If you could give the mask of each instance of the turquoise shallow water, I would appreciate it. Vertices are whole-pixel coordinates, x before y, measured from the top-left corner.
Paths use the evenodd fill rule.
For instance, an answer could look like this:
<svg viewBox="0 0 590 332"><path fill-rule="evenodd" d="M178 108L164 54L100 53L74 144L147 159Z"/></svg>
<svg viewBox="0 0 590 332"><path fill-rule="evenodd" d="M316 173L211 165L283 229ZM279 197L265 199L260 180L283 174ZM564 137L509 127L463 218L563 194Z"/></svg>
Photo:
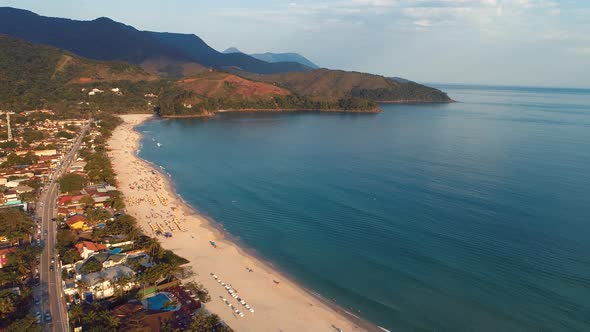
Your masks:
<svg viewBox="0 0 590 332"><path fill-rule="evenodd" d="M391 330L426 331L590 330L590 91L577 90L442 86L458 103L443 105L384 105L384 114L372 115L300 113L282 114L223 114L207 121L188 119L150 121L139 128L145 135L140 156L166 168L184 199L222 225L232 235L310 288L362 317Z"/></svg>

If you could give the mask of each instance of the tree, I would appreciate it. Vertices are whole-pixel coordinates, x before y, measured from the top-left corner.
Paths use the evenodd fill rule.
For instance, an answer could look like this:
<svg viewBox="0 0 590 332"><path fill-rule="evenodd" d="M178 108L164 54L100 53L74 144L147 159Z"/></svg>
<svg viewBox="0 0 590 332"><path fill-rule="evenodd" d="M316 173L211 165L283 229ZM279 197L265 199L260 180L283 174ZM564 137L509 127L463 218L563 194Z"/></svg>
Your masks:
<svg viewBox="0 0 590 332"><path fill-rule="evenodd" d="M100 271L103 267L101 263L94 259L90 258L89 260L85 262L83 266L81 267L80 272L83 274L87 274Z"/></svg>
<svg viewBox="0 0 590 332"><path fill-rule="evenodd" d="M41 251L41 247L28 245L27 246L21 247L17 250L13 252L8 255L8 263L6 267L8 269L15 271L19 276L23 277L30 273L32 273L36 265L36 258L40 255Z"/></svg>
<svg viewBox="0 0 590 332"><path fill-rule="evenodd" d="M90 306L85 308L81 317L81 320L83 331L95 331L99 332L108 331L117 331L117 329L120 325L120 321L117 317L112 315L110 310L101 307L99 304L95 303Z"/></svg>
<svg viewBox="0 0 590 332"><path fill-rule="evenodd" d="M81 289L83 293L88 291L90 289L90 285L86 282L83 280L77 280L76 283L77 288Z"/></svg>
<svg viewBox="0 0 590 332"><path fill-rule="evenodd" d="M69 312L69 316L70 315L72 320L78 324L80 324L81 319L83 315L83 309L81 305L77 304L76 304L72 306Z"/></svg>
<svg viewBox="0 0 590 332"><path fill-rule="evenodd" d="M85 196L81 198L79 202L85 206L83 207L87 210L93 207L95 203L94 199L90 196Z"/></svg>
<svg viewBox="0 0 590 332"><path fill-rule="evenodd" d="M76 234L72 231L68 229L59 230L56 237L57 241L56 242L56 247L60 255L60 256L64 256L69 249L73 248L78 238Z"/></svg>
<svg viewBox="0 0 590 332"><path fill-rule="evenodd" d="M106 225L106 231L114 235L126 235L130 233L137 228L137 220L131 215L126 214L118 217L112 221L108 221Z"/></svg>
<svg viewBox="0 0 590 332"><path fill-rule="evenodd" d="M61 256L64 264L71 264L76 262L82 259L82 258L79 253L75 248L70 248L65 251L65 253Z"/></svg>
<svg viewBox="0 0 590 332"><path fill-rule="evenodd" d="M39 332L43 330L43 328L37 324L35 315L28 314L24 318L16 320L9 325L6 329L7 332L24 332L22 331L31 332Z"/></svg>
<svg viewBox="0 0 590 332"><path fill-rule="evenodd" d="M60 192L65 193L78 192L83 189L87 182L87 179L83 176L74 173L70 173L63 176L59 181L60 187Z"/></svg>
<svg viewBox="0 0 590 332"><path fill-rule="evenodd" d="M74 137L74 134L71 133L66 131L59 131L56 135L56 137L62 138L71 139Z"/></svg>
<svg viewBox="0 0 590 332"><path fill-rule="evenodd" d="M88 209L86 213L86 217L91 221L95 222L104 221L110 218L112 214L105 209L101 208L97 208L95 209Z"/></svg>
<svg viewBox="0 0 590 332"><path fill-rule="evenodd" d="M0 234L6 237L10 240L15 240L22 239L26 238L31 235L33 231L34 223L28 215L21 210L17 208L9 208L5 209L0 209Z"/></svg>
<svg viewBox="0 0 590 332"><path fill-rule="evenodd" d="M18 146L17 142L13 140L14 141L8 141L0 143L0 148L3 149L14 149L18 147Z"/></svg>
<svg viewBox="0 0 590 332"><path fill-rule="evenodd" d="M17 309L17 296L10 290L4 290L0 292L0 319L4 320L14 314Z"/></svg>
<svg viewBox="0 0 590 332"><path fill-rule="evenodd" d="M125 205L122 194L120 191L111 191L109 192L110 200L112 203L111 207L116 210L120 210L125 208Z"/></svg>
<svg viewBox="0 0 590 332"><path fill-rule="evenodd" d="M203 311L199 311L194 317L189 328L189 332L228 332L232 331L229 327L224 324L216 314L212 314L208 315Z"/></svg>
<svg viewBox="0 0 590 332"><path fill-rule="evenodd" d="M206 303L210 301L211 299L207 289L200 283L192 281L185 284L185 286L195 294L197 295L197 297L201 302Z"/></svg>
<svg viewBox="0 0 590 332"><path fill-rule="evenodd" d="M8 154L7 157L6 161L0 165L2 168L7 167L18 165L30 165L35 163L38 161L39 157L35 155L31 152L29 152L23 156L19 156L14 153Z"/></svg>
<svg viewBox="0 0 590 332"><path fill-rule="evenodd" d="M28 128L25 128L25 129L21 136L23 137L24 141L28 143L29 144L35 142L39 142L43 140L44 136L42 132Z"/></svg>

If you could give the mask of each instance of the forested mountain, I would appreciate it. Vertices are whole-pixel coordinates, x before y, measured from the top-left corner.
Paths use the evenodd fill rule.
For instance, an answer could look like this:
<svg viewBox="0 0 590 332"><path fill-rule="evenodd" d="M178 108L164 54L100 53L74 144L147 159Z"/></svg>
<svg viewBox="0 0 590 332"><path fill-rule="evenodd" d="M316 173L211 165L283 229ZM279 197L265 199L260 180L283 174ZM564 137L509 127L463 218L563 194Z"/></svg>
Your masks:
<svg viewBox="0 0 590 332"><path fill-rule="evenodd" d="M87 106L86 102L106 101L108 95L113 102L120 103L119 108L131 110L140 106L145 112L145 104L142 90L149 91L156 88L159 83L159 78L134 65L122 62L103 62L85 59L49 46L37 45L4 35L0 35L0 109L17 109L54 108L58 110L77 109ZM111 91L106 92L106 88L122 88L125 87L134 87L126 90L124 98L120 98ZM89 96L89 88L100 87L105 92L95 96Z"/></svg>
<svg viewBox="0 0 590 332"><path fill-rule="evenodd" d="M203 111L257 109L288 110L378 110L376 102L448 102L452 101L444 92L409 81L392 79L381 76L362 73L323 69L312 70L308 67L294 62L267 63L241 53L224 54L216 51L195 35L142 31L106 18L84 21L44 17L25 10L3 7L0 11L0 31L36 43L64 47L67 52L48 46L37 45L7 36L0 37L0 107L29 109L36 108L52 108L64 111L101 110L120 113L142 111L158 106L161 114L195 114ZM205 86L215 87L216 94L204 93L199 89ZM105 90L90 95L88 89Z"/></svg>
<svg viewBox="0 0 590 332"><path fill-rule="evenodd" d="M253 81L224 72L206 70L197 75L179 80L168 80L149 73L138 66L122 62L106 62L86 59L50 46L38 45L0 34L0 109L14 110L18 111L43 108L52 109L61 114L81 114L98 111L114 113L149 112L156 110L163 116L191 116L207 114L220 110L282 110L378 111L378 105L366 99L353 97L311 99L272 84Z"/></svg>
<svg viewBox="0 0 590 332"><path fill-rule="evenodd" d="M378 75L337 70L320 69L307 72L266 75L259 75L247 73L239 73L245 77L252 79L275 84L299 94L311 97L332 98L357 97L383 103L396 103L407 102L411 103L424 102L452 102L447 94L437 89L409 81L402 82Z"/></svg>
<svg viewBox="0 0 590 332"><path fill-rule="evenodd" d="M260 53L248 54L251 56L260 60L272 63L279 62L294 62L299 63L306 66L314 69L318 69L320 67L305 57L297 53L278 53L266 52L264 53ZM228 54L233 53L244 53L235 47L231 47L227 49L222 53Z"/></svg>
<svg viewBox="0 0 590 332"><path fill-rule="evenodd" d="M228 67L237 68L249 72L265 74L309 70L310 68L295 62L287 62L269 63L241 53L225 54L219 52L210 47L198 36L191 34L168 33L145 31L140 31L130 26L103 17L90 21L80 21L61 18L44 17L29 11L6 7L0 7L0 33L9 35L36 43L46 44L70 51L78 55L92 59L110 61L122 61L139 64L155 59L163 63L160 69L164 69L172 63L171 71L178 71L179 63L197 63L203 66L223 69Z"/></svg>

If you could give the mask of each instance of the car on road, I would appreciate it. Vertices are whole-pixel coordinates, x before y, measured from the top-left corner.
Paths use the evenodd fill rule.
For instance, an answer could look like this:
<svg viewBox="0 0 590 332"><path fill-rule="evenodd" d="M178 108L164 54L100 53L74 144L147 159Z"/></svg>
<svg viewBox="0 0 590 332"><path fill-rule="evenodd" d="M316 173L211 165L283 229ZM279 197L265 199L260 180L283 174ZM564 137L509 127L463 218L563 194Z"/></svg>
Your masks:
<svg viewBox="0 0 590 332"><path fill-rule="evenodd" d="M51 313L48 311L46 311L45 316L45 320L49 322L51 321Z"/></svg>
<svg viewBox="0 0 590 332"><path fill-rule="evenodd" d="M54 271L54 266L52 265L54 264L50 265L50 270L53 271Z"/></svg>
<svg viewBox="0 0 590 332"><path fill-rule="evenodd" d="M56 218L54 217L50 219L55 222L56 220Z"/></svg>
<svg viewBox="0 0 590 332"><path fill-rule="evenodd" d="M47 235L48 233L48 231L46 230L44 230L44 234Z"/></svg>
<svg viewBox="0 0 590 332"><path fill-rule="evenodd" d="M35 316L36 316L37 325L38 324L42 323L41 322L41 314L40 312L36 312Z"/></svg>
<svg viewBox="0 0 590 332"><path fill-rule="evenodd" d="M55 258L53 257L52 256L50 261L52 265L53 264L55 263Z"/></svg>

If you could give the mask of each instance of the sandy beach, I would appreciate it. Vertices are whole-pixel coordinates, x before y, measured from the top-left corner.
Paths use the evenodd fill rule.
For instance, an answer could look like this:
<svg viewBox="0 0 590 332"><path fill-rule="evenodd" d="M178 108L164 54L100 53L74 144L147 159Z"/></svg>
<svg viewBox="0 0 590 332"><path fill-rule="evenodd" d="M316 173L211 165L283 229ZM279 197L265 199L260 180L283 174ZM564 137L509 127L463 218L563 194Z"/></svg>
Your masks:
<svg viewBox="0 0 590 332"><path fill-rule="evenodd" d="M373 330L370 326L360 326L362 322L355 322L311 294L276 271L270 266L244 251L228 239L205 218L197 213L177 196L167 177L163 174L154 170L151 165L136 156L141 135L132 128L153 116L143 114L123 115L124 124L115 130L109 142L110 156L118 176L119 187L126 197L127 212L136 217L144 233L154 237L157 230L173 233L171 238L158 237L164 247L189 260L193 271L197 274L194 279L204 284L210 293L212 300L204 305L208 310L217 314L231 327L237 331L333 331L339 328L347 332ZM214 274L223 282L232 286L243 300L247 302L254 312L248 310L228 293L210 273ZM244 317L237 316L222 299L224 298L244 313ZM216 247L212 246L210 241L215 241Z"/></svg>

